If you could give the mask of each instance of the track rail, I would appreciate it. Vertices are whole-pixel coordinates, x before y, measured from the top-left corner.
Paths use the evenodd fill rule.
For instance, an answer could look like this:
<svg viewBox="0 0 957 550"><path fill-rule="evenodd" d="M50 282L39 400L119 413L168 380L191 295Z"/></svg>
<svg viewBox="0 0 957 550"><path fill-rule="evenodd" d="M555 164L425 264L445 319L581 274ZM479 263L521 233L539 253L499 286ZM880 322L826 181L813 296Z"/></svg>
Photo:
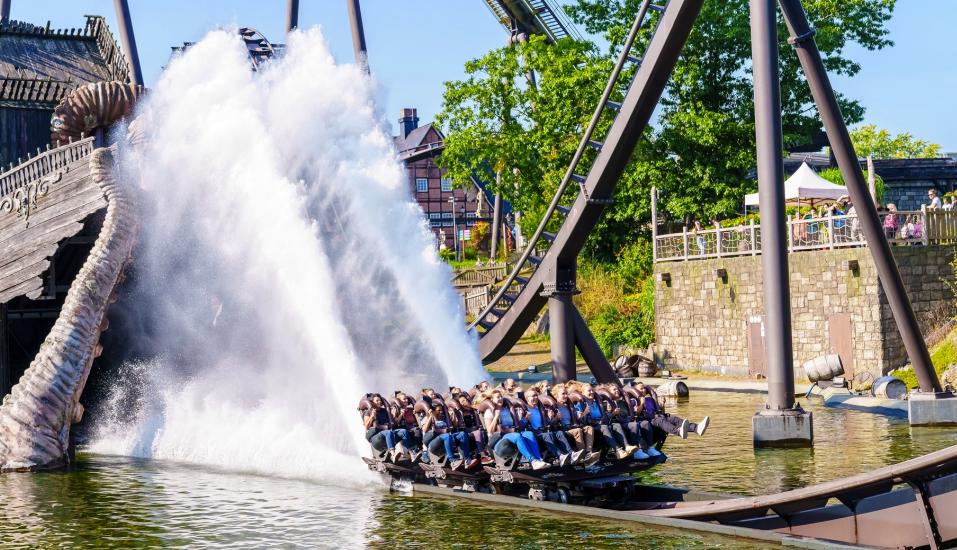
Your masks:
<svg viewBox="0 0 957 550"><path fill-rule="evenodd" d="M516 265L488 305L468 328L480 331L480 353L485 364L498 359L511 348L547 302L547 285L553 284L559 271L574 265L574 261L603 211L610 203L616 185L661 96L704 0L671 0L665 4L657 5L645 0L642 4L600 100L568 168L541 221ZM643 54L635 57L636 44L649 11L659 14ZM637 68L621 103L611 101L612 94L621 89L620 78L628 64L636 64ZM617 113L603 142L596 141L594 135L602 115L607 109ZM598 151L587 175L577 174L582 158L590 148ZM561 206L562 198L573 181L580 187L572 207ZM565 216L556 234L545 231L557 212ZM541 257L532 255L542 240L552 243Z"/></svg>

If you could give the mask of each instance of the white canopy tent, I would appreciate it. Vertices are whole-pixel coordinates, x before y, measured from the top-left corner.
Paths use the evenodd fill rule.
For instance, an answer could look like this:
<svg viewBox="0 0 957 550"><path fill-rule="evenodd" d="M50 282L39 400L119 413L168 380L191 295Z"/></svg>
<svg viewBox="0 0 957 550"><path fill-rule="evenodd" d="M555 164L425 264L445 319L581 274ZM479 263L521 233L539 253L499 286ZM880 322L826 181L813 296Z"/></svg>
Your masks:
<svg viewBox="0 0 957 550"><path fill-rule="evenodd" d="M812 206L820 202L833 202L848 194L846 187L835 184L821 177L806 163L802 163L798 170L787 179L784 184L786 205L792 205L808 204ZM746 194L745 206L755 206L759 204L759 193Z"/></svg>

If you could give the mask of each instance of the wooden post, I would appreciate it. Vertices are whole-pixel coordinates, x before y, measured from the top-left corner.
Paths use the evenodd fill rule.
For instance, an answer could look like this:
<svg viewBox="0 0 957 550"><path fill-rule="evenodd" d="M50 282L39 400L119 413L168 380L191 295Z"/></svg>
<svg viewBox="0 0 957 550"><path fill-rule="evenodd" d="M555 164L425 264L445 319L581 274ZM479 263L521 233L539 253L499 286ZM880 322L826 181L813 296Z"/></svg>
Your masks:
<svg viewBox="0 0 957 550"><path fill-rule="evenodd" d="M828 210L827 219L828 243L828 248L833 250L834 246L834 231L833 214L833 210Z"/></svg>
<svg viewBox="0 0 957 550"><path fill-rule="evenodd" d="M868 155L867 158L868 184L869 191L875 206L879 206L877 197L876 192L876 177L874 169L873 159L872 155Z"/></svg>
<svg viewBox="0 0 957 550"><path fill-rule="evenodd" d="M655 186L652 186L651 191L651 213L653 253L653 263L657 261L657 248L658 244L657 233L657 190Z"/></svg>
<svg viewBox="0 0 957 550"><path fill-rule="evenodd" d="M757 254L756 231L754 221L753 219L749 220L750 232L750 245L751 255L754 256Z"/></svg>
<svg viewBox="0 0 957 550"><path fill-rule="evenodd" d="M682 231L683 237L683 259L687 261L689 254L689 244L688 239L687 226L684 226Z"/></svg>
<svg viewBox="0 0 957 550"><path fill-rule="evenodd" d="M793 249L793 240L794 224L793 219L791 215L789 215L787 221L787 230L788 248L788 252L791 252Z"/></svg>
<svg viewBox="0 0 957 550"><path fill-rule="evenodd" d="M715 234L716 242L716 253L718 258L721 258L722 254L721 228L720 221L715 223L716 230Z"/></svg>
<svg viewBox="0 0 957 550"><path fill-rule="evenodd" d="M9 360L8 343L8 327L7 304L0 304L0 399L7 395L11 388L11 369Z"/></svg>

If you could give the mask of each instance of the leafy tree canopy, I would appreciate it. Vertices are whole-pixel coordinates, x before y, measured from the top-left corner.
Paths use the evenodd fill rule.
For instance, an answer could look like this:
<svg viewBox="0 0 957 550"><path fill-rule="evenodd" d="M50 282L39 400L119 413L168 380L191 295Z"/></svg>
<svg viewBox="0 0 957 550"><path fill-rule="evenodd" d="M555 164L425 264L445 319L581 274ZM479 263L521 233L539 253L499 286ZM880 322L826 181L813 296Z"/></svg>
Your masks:
<svg viewBox="0 0 957 550"><path fill-rule="evenodd" d="M608 53L618 53L640 4L640 0L577 0L567 9L574 21L593 34L601 35L611 52L600 53L605 46L563 40L552 46L539 37L510 48L497 49L466 65L467 79L447 83L440 122L447 136L442 162L460 182L474 171L502 174L501 192L525 215L525 230L533 228L561 179L601 93L612 63ZM662 100L655 123L646 132L616 190L616 200L589 241L589 252L598 259L611 259L648 234L650 217L650 190L653 185L661 190L662 209L673 217L722 218L737 211L745 194L757 188L750 176L755 156L750 67L750 36L748 0L706 1ZM873 51L891 45L886 27L896 0L804 0L805 9L817 30L817 41L830 74L856 75L861 66L844 52L851 43ZM787 33L782 21L779 26L781 85L785 142L790 145L807 144L821 127L797 59L786 40ZM841 96L840 103L847 124L860 123L864 111L858 102ZM530 87L524 77L528 68L538 75L538 89ZM600 142L611 118L602 121L597 137Z"/></svg>
<svg viewBox="0 0 957 550"><path fill-rule="evenodd" d="M913 158L932 158L938 156L941 148L939 144L931 143L914 137L909 133L903 133L892 136L888 130L878 128L873 124L861 126L850 131L851 138L858 156L863 157L870 155L876 159Z"/></svg>

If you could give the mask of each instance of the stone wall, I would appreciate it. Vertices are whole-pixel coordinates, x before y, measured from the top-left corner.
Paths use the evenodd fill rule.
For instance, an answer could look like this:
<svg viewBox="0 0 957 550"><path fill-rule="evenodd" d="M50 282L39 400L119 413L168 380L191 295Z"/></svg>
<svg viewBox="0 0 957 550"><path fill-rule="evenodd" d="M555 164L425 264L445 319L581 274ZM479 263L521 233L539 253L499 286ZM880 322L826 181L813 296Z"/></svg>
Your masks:
<svg viewBox="0 0 957 550"><path fill-rule="evenodd" d="M940 194L952 191L954 187L954 181L946 179L924 179L920 180L885 182L885 189L883 199L884 204L894 203L898 210L911 211L921 210L921 205L929 204L928 189L936 188Z"/></svg>
<svg viewBox="0 0 957 550"><path fill-rule="evenodd" d="M749 352L749 331L753 341L763 337L763 294L761 286L761 259L760 255L681 262L663 262L655 265L657 355L667 368L702 370L734 375L756 374L749 370ZM875 267L866 248L797 252L789 255L794 359L797 377L803 378L802 363L838 348L842 325L850 341L842 349L851 354L855 373L866 371L875 376L901 365L905 357L897 330L878 280ZM925 331L954 315L954 294L947 282L954 279L950 263L954 256L954 248L941 246L919 247L894 247L907 289ZM726 270L727 278L718 278L718 269ZM752 343L752 350L761 350L759 341ZM670 276L670 284L662 280L664 272ZM750 370L761 371L759 363ZM856 261L857 269L849 268Z"/></svg>

